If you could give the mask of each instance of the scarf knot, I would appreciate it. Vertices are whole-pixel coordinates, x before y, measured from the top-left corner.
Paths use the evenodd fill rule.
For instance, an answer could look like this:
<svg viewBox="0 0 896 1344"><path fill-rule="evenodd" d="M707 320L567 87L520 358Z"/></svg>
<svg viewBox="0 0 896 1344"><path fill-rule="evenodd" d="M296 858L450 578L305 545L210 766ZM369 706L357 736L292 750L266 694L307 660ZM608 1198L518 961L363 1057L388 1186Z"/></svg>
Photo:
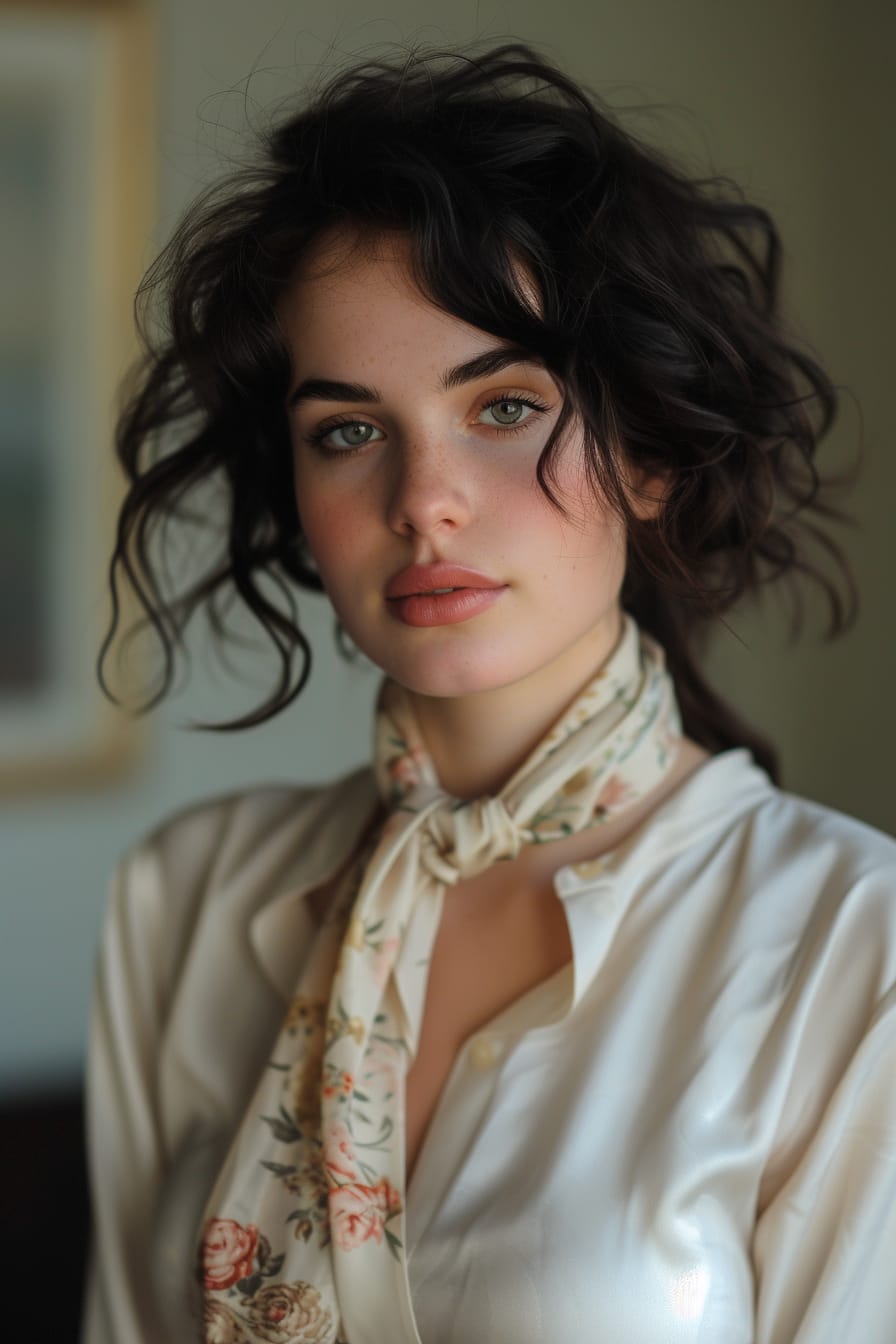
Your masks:
<svg viewBox="0 0 896 1344"><path fill-rule="evenodd" d="M530 832L516 825L502 797L483 796L469 801L446 803L433 810L421 828L420 863L436 881L452 886L462 879L477 875L498 861L514 858L532 837Z"/></svg>
<svg viewBox="0 0 896 1344"><path fill-rule="evenodd" d="M390 816L348 865L333 899L334 915L315 932L286 1015L207 1202L198 1261L198 1323L202 1344L419 1344L410 1298L406 1253L405 1084L420 1042L429 972L446 889L518 854L527 843L548 844L604 822L635 804L664 778L682 741L680 714L662 648L625 613L618 645L495 796L461 800L445 790L420 729L411 695L388 677L381 686L374 723L374 765L380 798Z"/></svg>

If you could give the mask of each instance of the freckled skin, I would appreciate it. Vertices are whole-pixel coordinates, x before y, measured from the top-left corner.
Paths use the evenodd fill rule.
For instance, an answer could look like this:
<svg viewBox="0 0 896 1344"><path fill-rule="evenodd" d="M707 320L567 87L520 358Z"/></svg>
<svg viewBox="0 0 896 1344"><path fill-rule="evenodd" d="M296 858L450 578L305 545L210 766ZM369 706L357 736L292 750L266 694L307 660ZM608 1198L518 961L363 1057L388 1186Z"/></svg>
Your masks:
<svg viewBox="0 0 896 1344"><path fill-rule="evenodd" d="M621 522L593 499L581 459L581 429L573 420L565 438L555 490L570 516L560 516L537 485L535 466L561 405L560 389L546 370L519 367L443 392L437 384L444 369L498 344L497 338L437 309L414 290L404 259L405 242L399 235L381 236L374 251L321 247L306 260L280 304L279 315L292 355L293 385L310 376L361 382L379 388L383 403L307 402L289 412L298 514L328 596L350 638L377 665L413 693L416 712L443 779L475 789L490 784L528 751L613 650L620 630L619 593L624 575L625 539ZM382 589L397 569L438 559L469 565L510 587L488 611L458 624L415 629L395 620ZM372 425L361 452L340 458L322 456L304 437L335 416ZM484 408L498 394L534 397L551 409L542 414L522 406ZM358 431L334 432L326 442L342 449L356 445ZM520 420L528 426L519 434L502 434L501 427ZM326 275L315 274L318 259L337 266Z"/></svg>

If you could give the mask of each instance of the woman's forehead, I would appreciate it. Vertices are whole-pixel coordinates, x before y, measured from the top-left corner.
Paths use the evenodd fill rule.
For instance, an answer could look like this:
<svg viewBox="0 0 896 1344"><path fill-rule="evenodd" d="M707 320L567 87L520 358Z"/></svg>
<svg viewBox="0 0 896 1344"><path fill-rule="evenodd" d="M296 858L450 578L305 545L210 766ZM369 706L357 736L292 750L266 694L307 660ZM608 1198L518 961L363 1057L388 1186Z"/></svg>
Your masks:
<svg viewBox="0 0 896 1344"><path fill-rule="evenodd" d="M415 252L414 240L407 231L397 227L376 227L359 222L349 222L331 227L311 241L301 259L297 262L283 297L287 304L302 292L308 297L312 291L332 289L361 271L378 271L392 281L398 280L404 294L412 295L414 301L429 306L439 306L422 288L414 262ZM532 269L516 250L511 249L511 267L530 310L540 316L543 310L542 299Z"/></svg>

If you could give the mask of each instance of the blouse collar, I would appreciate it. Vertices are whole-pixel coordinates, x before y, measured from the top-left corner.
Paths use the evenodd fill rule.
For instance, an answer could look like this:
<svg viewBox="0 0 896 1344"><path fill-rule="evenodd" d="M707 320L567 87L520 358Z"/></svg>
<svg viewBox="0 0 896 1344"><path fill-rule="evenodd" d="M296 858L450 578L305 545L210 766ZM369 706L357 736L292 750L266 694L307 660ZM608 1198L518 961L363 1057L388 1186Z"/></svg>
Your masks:
<svg viewBox="0 0 896 1344"><path fill-rule="evenodd" d="M773 784L746 748L735 748L711 757L658 806L651 816L617 847L594 860L560 866L553 877L555 890L566 909L573 952L574 982L571 1008L576 1005L592 982L639 883L627 882L627 874L642 877L657 865L741 815L773 792ZM380 804L373 770L368 764L324 787L311 819L302 807L296 809L295 834L271 895L249 920L249 939L260 968L286 1005L291 997L314 926L305 898L338 871L356 846Z"/></svg>

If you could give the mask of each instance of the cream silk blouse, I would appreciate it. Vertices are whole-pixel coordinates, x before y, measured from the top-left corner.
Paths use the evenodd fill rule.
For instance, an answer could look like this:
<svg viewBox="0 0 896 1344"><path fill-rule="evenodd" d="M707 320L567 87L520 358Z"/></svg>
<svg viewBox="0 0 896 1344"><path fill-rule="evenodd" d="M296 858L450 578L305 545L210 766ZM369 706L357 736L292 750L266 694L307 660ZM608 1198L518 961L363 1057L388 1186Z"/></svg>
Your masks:
<svg viewBox="0 0 896 1344"><path fill-rule="evenodd" d="M574 962L515 1002L463 1045L445 1086L407 1193L409 1274L419 1339L425 1344L888 1344L896 1340L896 841L854 819L776 789L743 748L710 758L618 849L596 861L558 868L554 881L570 927ZM207 799L168 817L126 853L113 874L96 980L88 1063L88 1138L95 1226L82 1344L194 1344L189 1287L204 1202L276 1034L310 941L311 917L303 897L340 867L377 807L374 773L364 767L323 786L271 785ZM382 1344L412 1344L397 1306L394 1333Z"/></svg>

